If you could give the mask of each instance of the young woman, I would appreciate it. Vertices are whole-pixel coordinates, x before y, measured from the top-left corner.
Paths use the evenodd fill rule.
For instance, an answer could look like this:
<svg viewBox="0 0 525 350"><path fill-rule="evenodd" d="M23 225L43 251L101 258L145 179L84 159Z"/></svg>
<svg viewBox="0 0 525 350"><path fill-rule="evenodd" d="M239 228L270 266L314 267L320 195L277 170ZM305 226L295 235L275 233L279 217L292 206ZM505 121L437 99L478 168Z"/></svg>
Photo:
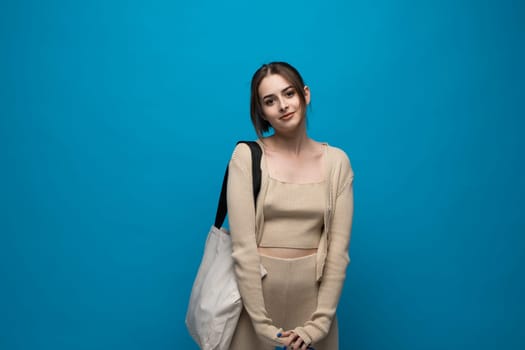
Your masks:
<svg viewBox="0 0 525 350"><path fill-rule="evenodd" d="M261 187L255 209L253 199L250 149L246 144L238 144L230 160L227 199L236 275L244 307L230 347L232 350L261 349L273 349L277 346L285 346L290 349L338 350L338 333L336 311L349 261L348 251L353 212L353 172L348 158L342 150L309 138L306 129L306 109L311 97L309 89L296 69L285 62L274 62L261 66L254 74L251 85L251 118L259 138L257 141L263 150L261 165L262 178ZM272 136L262 137L270 129L274 129Z"/></svg>

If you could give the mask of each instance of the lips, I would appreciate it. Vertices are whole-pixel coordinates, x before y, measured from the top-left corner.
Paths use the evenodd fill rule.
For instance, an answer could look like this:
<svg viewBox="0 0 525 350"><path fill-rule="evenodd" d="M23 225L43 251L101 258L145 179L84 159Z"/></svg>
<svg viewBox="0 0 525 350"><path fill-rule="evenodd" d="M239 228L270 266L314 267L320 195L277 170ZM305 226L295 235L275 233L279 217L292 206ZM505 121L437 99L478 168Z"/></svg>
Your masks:
<svg viewBox="0 0 525 350"><path fill-rule="evenodd" d="M279 118L281 120L287 120L291 118L293 116L294 112L293 112L286 114Z"/></svg>

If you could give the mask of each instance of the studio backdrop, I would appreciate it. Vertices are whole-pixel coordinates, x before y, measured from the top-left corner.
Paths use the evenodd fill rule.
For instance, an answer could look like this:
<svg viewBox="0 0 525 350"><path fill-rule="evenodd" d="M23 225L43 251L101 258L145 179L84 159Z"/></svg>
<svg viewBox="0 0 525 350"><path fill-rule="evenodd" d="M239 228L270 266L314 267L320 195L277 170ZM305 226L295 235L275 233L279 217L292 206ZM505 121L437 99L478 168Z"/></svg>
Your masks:
<svg viewBox="0 0 525 350"><path fill-rule="evenodd" d="M355 212L350 253L352 261L338 308L342 350L525 349L524 264L525 226L524 141L525 121L525 4L514 0L484 1L228 1L52 1L6 0L0 3L0 350L165 349L197 349L184 327L184 318L191 286L214 214L223 173L236 141L256 139L249 117L249 87L252 74L263 63L280 59L296 66L311 89L312 105L308 112L308 135L346 150L355 172Z"/></svg>

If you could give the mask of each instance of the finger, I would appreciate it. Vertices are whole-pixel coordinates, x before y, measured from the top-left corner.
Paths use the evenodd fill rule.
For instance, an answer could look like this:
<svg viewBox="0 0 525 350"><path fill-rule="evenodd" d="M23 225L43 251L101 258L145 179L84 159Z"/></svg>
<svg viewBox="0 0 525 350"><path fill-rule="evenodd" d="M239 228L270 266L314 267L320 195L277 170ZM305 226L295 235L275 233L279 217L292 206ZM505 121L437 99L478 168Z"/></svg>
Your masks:
<svg viewBox="0 0 525 350"><path fill-rule="evenodd" d="M281 334L282 337L288 337L294 332L290 331L283 331Z"/></svg>
<svg viewBox="0 0 525 350"><path fill-rule="evenodd" d="M287 345L285 346L289 347L292 341L291 337L280 337L279 341L284 345Z"/></svg>
<svg viewBox="0 0 525 350"><path fill-rule="evenodd" d="M298 337L297 338L294 343L293 346L293 350L300 350L304 344L303 340L301 339L303 338Z"/></svg>
<svg viewBox="0 0 525 350"><path fill-rule="evenodd" d="M306 350L311 349L303 340L303 339L298 336L296 340L295 341L294 348L292 349L297 350Z"/></svg>
<svg viewBox="0 0 525 350"><path fill-rule="evenodd" d="M285 345L287 346L285 347L290 347L291 340L288 336L287 338L281 338L281 342Z"/></svg>
<svg viewBox="0 0 525 350"><path fill-rule="evenodd" d="M288 342L287 346L291 346L290 347L294 346L294 344L298 338L299 339L301 338L296 334L292 332L293 333L289 336L288 341Z"/></svg>

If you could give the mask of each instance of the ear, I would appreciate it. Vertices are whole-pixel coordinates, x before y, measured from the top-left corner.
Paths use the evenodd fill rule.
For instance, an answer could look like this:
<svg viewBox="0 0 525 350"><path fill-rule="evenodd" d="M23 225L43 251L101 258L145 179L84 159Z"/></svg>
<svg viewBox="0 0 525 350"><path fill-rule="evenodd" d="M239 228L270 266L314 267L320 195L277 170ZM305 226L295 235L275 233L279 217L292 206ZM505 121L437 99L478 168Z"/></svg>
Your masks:
<svg viewBox="0 0 525 350"><path fill-rule="evenodd" d="M306 105L309 105L310 103L311 96L309 87L305 85L304 88L305 97Z"/></svg>

